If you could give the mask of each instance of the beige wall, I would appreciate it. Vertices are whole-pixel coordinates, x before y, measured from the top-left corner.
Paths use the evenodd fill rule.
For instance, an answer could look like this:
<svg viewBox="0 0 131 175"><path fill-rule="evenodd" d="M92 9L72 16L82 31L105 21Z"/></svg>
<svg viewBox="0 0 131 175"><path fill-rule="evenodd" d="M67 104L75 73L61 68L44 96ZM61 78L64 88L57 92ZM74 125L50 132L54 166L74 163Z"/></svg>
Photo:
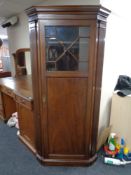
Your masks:
<svg viewBox="0 0 131 175"><path fill-rule="evenodd" d="M28 48L30 47L29 38L29 32L28 23L28 19L25 13L24 12L18 15L19 19L19 20L18 24L15 25L8 28L7 29L8 36L9 40L9 47L10 55L13 55L11 54L15 52L16 52L17 49L22 48ZM11 57L12 70L12 74L14 77L14 61L12 56Z"/></svg>

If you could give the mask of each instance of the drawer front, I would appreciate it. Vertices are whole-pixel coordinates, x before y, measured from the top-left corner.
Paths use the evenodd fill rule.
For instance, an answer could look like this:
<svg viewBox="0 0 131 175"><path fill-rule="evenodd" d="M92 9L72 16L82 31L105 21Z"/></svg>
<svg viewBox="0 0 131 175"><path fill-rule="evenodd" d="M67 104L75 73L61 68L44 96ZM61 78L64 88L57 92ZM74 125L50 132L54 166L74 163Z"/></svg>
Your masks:
<svg viewBox="0 0 131 175"><path fill-rule="evenodd" d="M14 91L6 87L2 86L1 88L1 92L2 92L14 98L15 96L13 92Z"/></svg>
<svg viewBox="0 0 131 175"><path fill-rule="evenodd" d="M32 109L32 101L28 101L28 100L22 97L16 95L16 102L20 104L25 106L25 107L30 109L31 111Z"/></svg>

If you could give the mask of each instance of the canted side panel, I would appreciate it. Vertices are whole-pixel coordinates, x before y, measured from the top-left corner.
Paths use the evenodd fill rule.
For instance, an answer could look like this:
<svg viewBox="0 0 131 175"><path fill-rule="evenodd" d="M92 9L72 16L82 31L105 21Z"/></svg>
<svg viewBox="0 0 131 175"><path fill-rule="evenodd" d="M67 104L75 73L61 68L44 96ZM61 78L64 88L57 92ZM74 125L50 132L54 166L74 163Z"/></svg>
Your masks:
<svg viewBox="0 0 131 175"><path fill-rule="evenodd" d="M84 155L85 151L85 126L86 109L87 83L87 78L48 78L47 80L48 92L47 98L48 102L48 145L49 155L56 155L60 154L65 155Z"/></svg>
<svg viewBox="0 0 131 175"><path fill-rule="evenodd" d="M42 151L41 136L41 124L40 111L39 96L40 98L39 91L39 75L40 77L39 70L39 48L39 25L36 21L33 22L29 24L30 34L30 41L31 51L32 69L32 79L33 87L32 85L33 91L33 103L34 109L33 107L34 119L34 126L36 138L35 139L35 143L38 156L39 154L40 156Z"/></svg>
<svg viewBox="0 0 131 175"><path fill-rule="evenodd" d="M95 78L96 76L95 87L95 91L93 111L93 117L92 121L93 119L92 136L92 154L93 156L96 152L97 142L98 129L99 115L100 102L101 94L101 87L102 75L103 65L104 51L105 39L104 41L106 30L106 23L103 22L104 23L100 22L102 23L99 23L98 30L98 40L97 55L96 70L96 74ZM94 131L96 132L93 132Z"/></svg>

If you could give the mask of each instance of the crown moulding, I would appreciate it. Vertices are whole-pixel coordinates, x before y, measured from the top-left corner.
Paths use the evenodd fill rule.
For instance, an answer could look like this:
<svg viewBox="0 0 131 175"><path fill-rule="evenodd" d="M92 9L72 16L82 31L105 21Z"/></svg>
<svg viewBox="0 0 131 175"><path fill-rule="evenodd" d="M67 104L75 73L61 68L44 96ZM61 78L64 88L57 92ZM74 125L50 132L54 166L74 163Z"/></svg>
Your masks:
<svg viewBox="0 0 131 175"><path fill-rule="evenodd" d="M83 18L94 19L100 19L105 21L108 16L111 12L110 10L100 5L67 5L63 6L33 6L25 10L25 11L29 17L31 17L32 20L39 18L45 19L48 14L48 17L55 14L57 19L58 15L63 15L63 19L65 14L67 18L67 16L68 14L73 16L74 15L83 15ZM61 17L62 19L62 16Z"/></svg>

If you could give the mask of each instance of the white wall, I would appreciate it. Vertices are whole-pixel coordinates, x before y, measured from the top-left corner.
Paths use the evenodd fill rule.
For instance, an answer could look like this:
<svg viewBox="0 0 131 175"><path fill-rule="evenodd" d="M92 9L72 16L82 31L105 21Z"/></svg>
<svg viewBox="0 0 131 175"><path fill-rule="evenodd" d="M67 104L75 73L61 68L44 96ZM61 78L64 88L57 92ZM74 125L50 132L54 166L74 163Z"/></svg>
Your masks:
<svg viewBox="0 0 131 175"><path fill-rule="evenodd" d="M103 68L102 87L101 99L100 108L100 112L99 117L100 115L99 124L99 133L101 133L101 130L107 126L108 126L109 122L110 114L111 101L112 93L117 81L119 75L122 74L126 75L131 76L131 67L130 69L131 61L131 48L130 44L131 38L131 23L129 19L128 20L128 15L131 15L131 11L127 9L130 7L129 2L130 4L129 0L121 1L117 0L113 1L113 0L109 2L109 0L101 0L101 3L105 6L112 10L112 14L110 15L108 19L106 36L105 45L105 49L104 64Z"/></svg>
<svg viewBox="0 0 131 175"><path fill-rule="evenodd" d="M7 37L7 29L6 28L2 28L0 25L0 38L2 39L6 39Z"/></svg>
<svg viewBox="0 0 131 175"><path fill-rule="evenodd" d="M25 52L25 60L26 64L24 65L26 65L27 75L31 75L32 71L31 73L31 56L30 51L26 51L28 52Z"/></svg>
<svg viewBox="0 0 131 175"><path fill-rule="evenodd" d="M40 4L41 5L96 5L100 3L100 0L46 0L46 1Z"/></svg>
<svg viewBox="0 0 131 175"><path fill-rule="evenodd" d="M24 48L30 48L29 35L28 20L27 16L24 12L20 14L19 13L18 19L19 17L19 23L14 26L9 27L7 31L9 40L9 47L10 55L12 55L12 53L16 52L17 49ZM14 70L14 60L12 56L11 56L12 72L13 77L15 73Z"/></svg>

